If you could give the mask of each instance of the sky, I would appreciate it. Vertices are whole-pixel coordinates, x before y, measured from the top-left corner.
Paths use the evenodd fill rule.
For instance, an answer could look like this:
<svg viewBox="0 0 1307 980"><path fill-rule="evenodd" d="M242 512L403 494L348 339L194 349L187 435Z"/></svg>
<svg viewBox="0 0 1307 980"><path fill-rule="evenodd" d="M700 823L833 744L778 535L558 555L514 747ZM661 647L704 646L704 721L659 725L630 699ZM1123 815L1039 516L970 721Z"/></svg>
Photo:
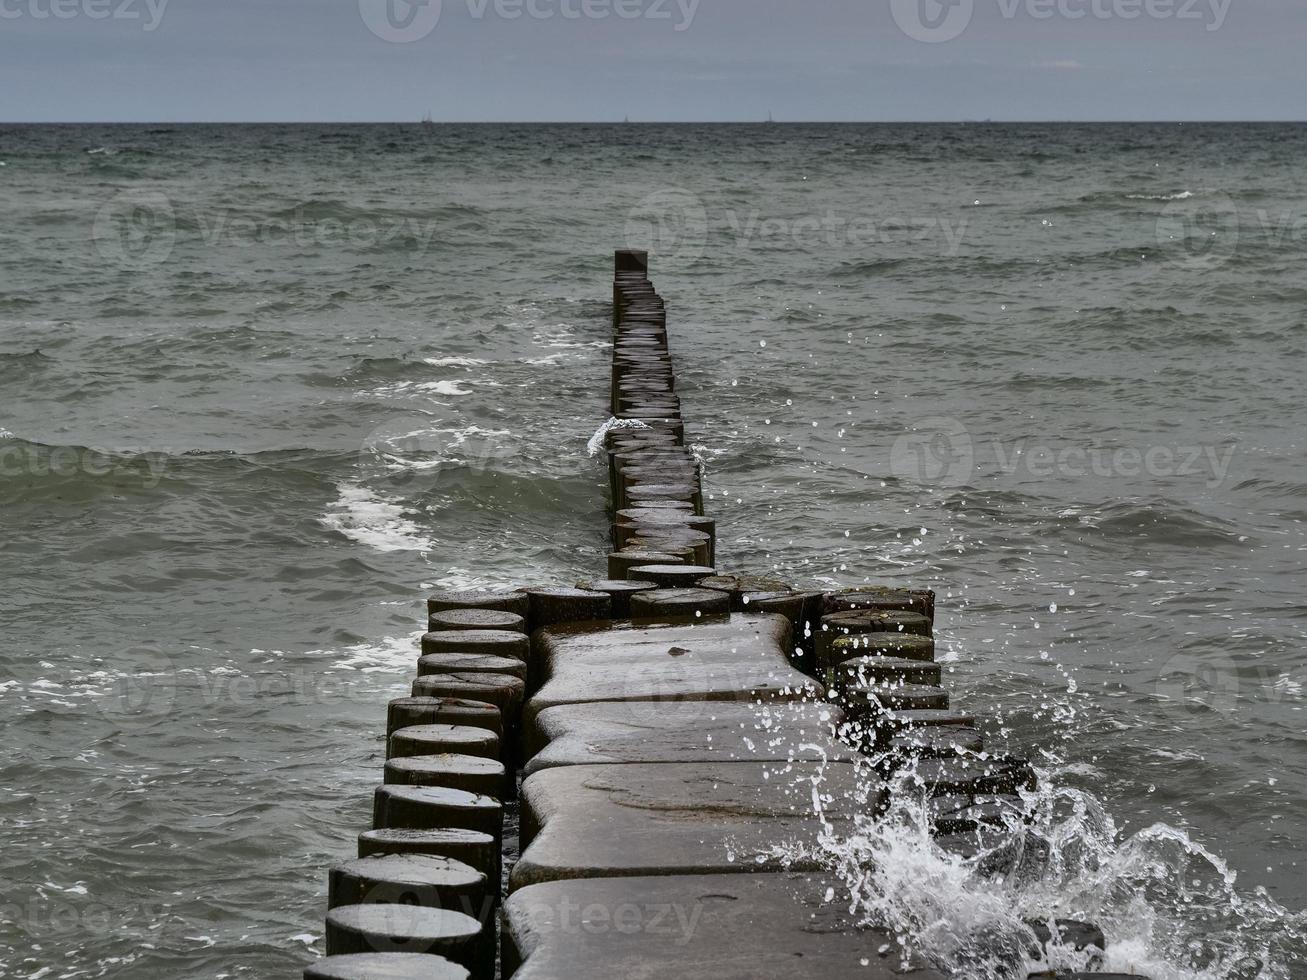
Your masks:
<svg viewBox="0 0 1307 980"><path fill-rule="evenodd" d="M777 121L1094 120L1307 120L1307 0L416 0L0 0L0 121L414 121L429 113L439 121L754 121L773 115Z"/></svg>

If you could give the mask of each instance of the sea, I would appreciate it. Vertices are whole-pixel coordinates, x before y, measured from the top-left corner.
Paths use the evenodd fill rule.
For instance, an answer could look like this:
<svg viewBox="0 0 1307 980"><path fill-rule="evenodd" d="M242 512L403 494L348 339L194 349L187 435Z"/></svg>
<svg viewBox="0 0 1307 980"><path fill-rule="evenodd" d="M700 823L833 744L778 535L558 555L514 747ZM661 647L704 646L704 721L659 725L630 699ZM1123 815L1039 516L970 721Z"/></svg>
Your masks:
<svg viewBox="0 0 1307 980"><path fill-rule="evenodd" d="M439 588L573 583L606 576L605 468L587 444L608 418L612 250L645 247L667 309L680 393L718 528L722 569L774 574L806 588L901 583L938 591L938 638L955 704L982 715L991 741L1036 763L1050 856L1025 883L979 878L905 829L863 844L863 911L930 949L957 950L984 924L1043 913L1098 921L1113 948L1106 967L1160 979L1307 978L1307 452L1307 126L1278 124L412 125L0 125L0 883L0 978L222 978L295 976L322 951L327 867L352 854L382 770L385 705L411 682L426 593Z"/></svg>

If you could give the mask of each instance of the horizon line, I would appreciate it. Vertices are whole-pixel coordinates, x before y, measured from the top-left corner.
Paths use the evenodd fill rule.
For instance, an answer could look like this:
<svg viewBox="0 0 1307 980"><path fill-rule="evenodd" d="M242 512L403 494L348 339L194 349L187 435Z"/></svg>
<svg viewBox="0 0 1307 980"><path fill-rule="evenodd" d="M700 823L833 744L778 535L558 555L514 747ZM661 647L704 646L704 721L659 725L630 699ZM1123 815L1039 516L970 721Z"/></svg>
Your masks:
<svg viewBox="0 0 1307 980"><path fill-rule="evenodd" d="M605 125L620 126L649 125L672 126L735 125L778 126L793 125L972 125L996 124L1019 125L1228 125L1305 124L1307 119L1282 118L1212 119L1045 119L963 118L959 119L877 119L857 120L824 119L763 120L759 119L683 120L578 119L574 120L423 120L401 119L355 120L244 120L240 119L188 120L0 120L0 126L134 126L153 125L164 126L243 125L247 126L330 125L353 126L378 125L427 126L505 125Z"/></svg>

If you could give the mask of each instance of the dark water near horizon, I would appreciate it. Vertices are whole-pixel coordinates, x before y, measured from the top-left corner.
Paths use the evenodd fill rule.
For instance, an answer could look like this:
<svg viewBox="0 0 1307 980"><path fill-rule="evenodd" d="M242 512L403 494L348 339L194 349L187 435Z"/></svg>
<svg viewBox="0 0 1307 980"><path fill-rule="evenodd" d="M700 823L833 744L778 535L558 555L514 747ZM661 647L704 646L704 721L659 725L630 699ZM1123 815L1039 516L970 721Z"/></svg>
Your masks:
<svg viewBox="0 0 1307 980"><path fill-rule="evenodd" d="M0 509L6 642L0 650L0 977L292 977L321 949L326 867L351 853L381 773L384 703L408 687L424 593L435 586L576 581L604 570L604 475L585 447L605 414L612 248L652 244L653 276L669 303L681 392L714 499L724 567L777 571L806 586L902 581L937 588L955 702L998 719L992 736L1042 760L1063 784L1101 799L1122 839L1164 823L1174 872L1192 841L1229 865L1238 897L1212 912L1246 953L1272 952L1267 977L1306 977L1307 805L1304 390L1307 127L1291 125L399 126L0 126ZM1155 978L1202 976L1175 930L1194 898L1136 889L1153 914L1108 926ZM1211 894L1209 861L1193 889ZM1125 846L1113 860L1147 862Z"/></svg>

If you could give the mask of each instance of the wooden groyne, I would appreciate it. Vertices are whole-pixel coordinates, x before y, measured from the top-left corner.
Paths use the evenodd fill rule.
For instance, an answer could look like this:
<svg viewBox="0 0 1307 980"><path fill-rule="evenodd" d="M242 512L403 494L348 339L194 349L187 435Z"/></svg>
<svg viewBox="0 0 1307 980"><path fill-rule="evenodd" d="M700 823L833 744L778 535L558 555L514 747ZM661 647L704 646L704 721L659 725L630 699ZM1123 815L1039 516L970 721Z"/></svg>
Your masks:
<svg viewBox="0 0 1307 980"><path fill-rule="evenodd" d="M614 980L618 978L938 978L944 975L906 953L895 935L852 921L816 840L837 837L885 809L899 768L912 767L911 791L929 796L939 842L960 853L977 854L1035 776L1022 760L987 755L975 717L952 706L934 655L935 593L898 587L808 593L766 576L720 573L716 521L706 512L700 465L687 447L663 300L649 281L646 254L623 249L615 257L611 422L605 434L613 550L595 580L569 586L432 595L412 695L389 704L384 782L375 792L373 828L359 835L358 856L330 871L325 958L305 971L305 978L520 978L524 980ZM1087 947L1105 943L1090 925L1058 922L1064 940Z"/></svg>

